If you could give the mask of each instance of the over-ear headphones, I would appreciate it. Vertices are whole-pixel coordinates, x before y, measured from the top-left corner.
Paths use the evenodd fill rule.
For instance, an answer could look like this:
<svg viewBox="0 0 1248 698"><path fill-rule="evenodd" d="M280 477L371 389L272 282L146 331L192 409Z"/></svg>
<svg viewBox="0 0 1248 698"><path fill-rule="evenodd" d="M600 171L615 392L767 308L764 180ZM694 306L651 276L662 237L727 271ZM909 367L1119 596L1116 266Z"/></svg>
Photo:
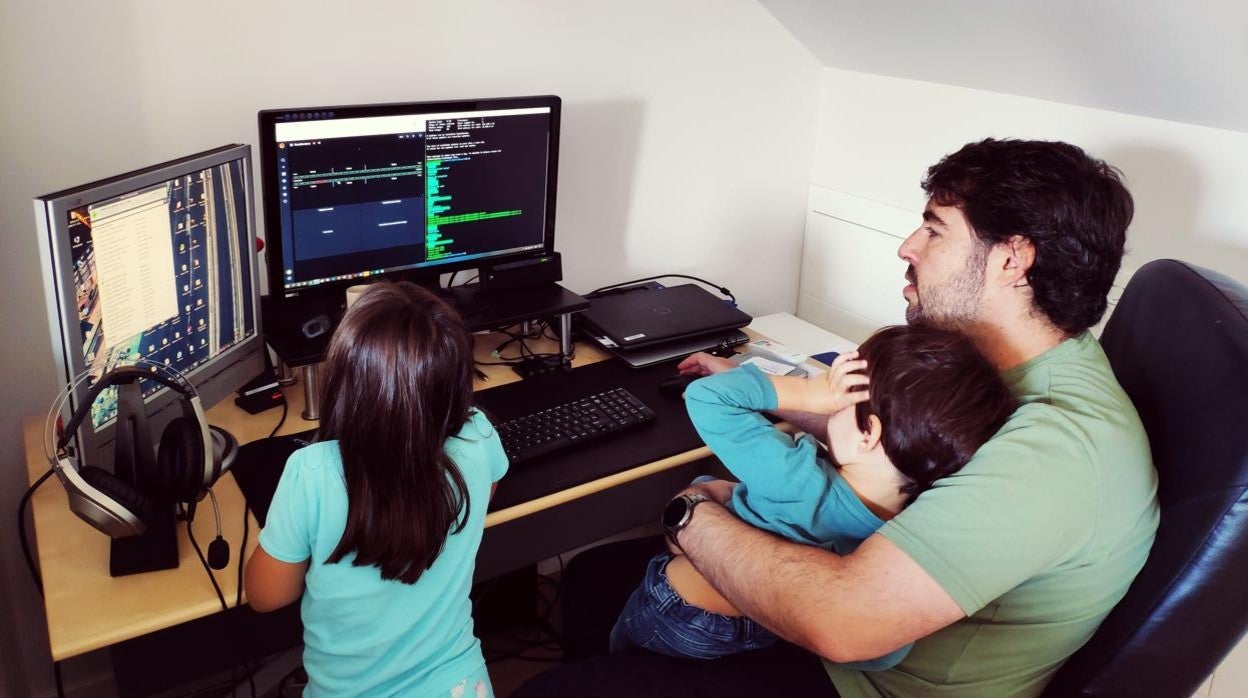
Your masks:
<svg viewBox="0 0 1248 698"><path fill-rule="evenodd" d="M55 444L55 452L48 457L68 495L71 511L100 531L114 538L140 535L161 513L161 507L179 502L195 503L203 497L232 461L237 448L237 442L229 433L208 425L198 393L181 373L162 365L141 361L151 366L152 371L129 365L115 368L96 381L75 411ZM142 379L152 380L178 393L182 416L173 419L162 432L154 461L144 453L133 458L133 469L137 485L95 466L77 463L68 446L99 395L109 387L133 384ZM146 420L145 415L127 415L126 403L122 401L118 419L118 429L128 428L125 419ZM150 444L134 443L134 449L151 449ZM74 388L72 384L59 399L62 403ZM217 542L224 546L218 520ZM60 409L54 405L53 415Z"/></svg>

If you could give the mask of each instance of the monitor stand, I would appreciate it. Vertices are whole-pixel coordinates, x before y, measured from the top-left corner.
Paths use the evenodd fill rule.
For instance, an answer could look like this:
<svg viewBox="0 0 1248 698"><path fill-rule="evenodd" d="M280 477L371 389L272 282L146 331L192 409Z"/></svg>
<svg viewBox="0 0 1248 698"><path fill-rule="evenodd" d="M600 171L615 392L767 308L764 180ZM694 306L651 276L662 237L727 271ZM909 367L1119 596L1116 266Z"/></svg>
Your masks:
<svg viewBox="0 0 1248 698"><path fill-rule="evenodd" d="M559 317L561 352L565 357L571 357L570 328L571 314L589 308L589 301L553 282L549 282L491 293L483 290L479 284L470 284L441 290L459 311L470 331L491 330L528 321L540 317Z"/></svg>
<svg viewBox="0 0 1248 698"><path fill-rule="evenodd" d="M524 286L491 293L483 290L480 284L470 284L441 289L434 276L432 280L413 279L446 300L458 310L470 332L496 329L544 317L557 318L561 353L567 363L572 359L571 314L589 308L589 301L553 282ZM330 333L310 339L303 335L301 328L305 320L324 313L336 324L345 308L345 298L334 296L321 296L295 302L276 302L268 296L262 297L263 323L267 341L284 364L297 370L304 383L305 406L301 416L307 420L317 420L320 415L317 366L323 360Z"/></svg>
<svg viewBox="0 0 1248 698"><path fill-rule="evenodd" d="M558 321L557 333L560 345L560 357L521 363L512 367L523 378L536 372L544 372L561 368L570 370L573 356L571 318L572 313L587 309L589 301L553 282L547 282L492 292L476 283L442 290L453 295L452 302L462 315L470 331L491 330L524 322L527 335L529 321L538 318L550 318L551 323Z"/></svg>
<svg viewBox="0 0 1248 698"><path fill-rule="evenodd" d="M143 461L138 470L154 474L157 464L145 413L144 400L138 381L121 384L117 388L118 414L115 431L114 475L147 499L158 500L160 496L152 482L143 482L134 464ZM174 505L154 507L157 511L155 520L145 520L145 530L141 535L110 540L110 575L116 577L145 572L178 568L179 558Z"/></svg>

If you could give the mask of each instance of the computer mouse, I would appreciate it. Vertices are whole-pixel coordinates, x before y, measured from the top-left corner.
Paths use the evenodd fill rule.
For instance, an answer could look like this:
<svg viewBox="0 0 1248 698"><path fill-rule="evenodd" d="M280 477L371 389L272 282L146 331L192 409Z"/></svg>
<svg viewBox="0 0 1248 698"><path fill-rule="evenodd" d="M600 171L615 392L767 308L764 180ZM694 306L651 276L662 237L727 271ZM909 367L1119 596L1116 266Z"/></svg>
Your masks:
<svg viewBox="0 0 1248 698"><path fill-rule="evenodd" d="M702 376L694 374L676 374L663 379L659 384L659 392L665 395L679 396L683 394L688 385Z"/></svg>

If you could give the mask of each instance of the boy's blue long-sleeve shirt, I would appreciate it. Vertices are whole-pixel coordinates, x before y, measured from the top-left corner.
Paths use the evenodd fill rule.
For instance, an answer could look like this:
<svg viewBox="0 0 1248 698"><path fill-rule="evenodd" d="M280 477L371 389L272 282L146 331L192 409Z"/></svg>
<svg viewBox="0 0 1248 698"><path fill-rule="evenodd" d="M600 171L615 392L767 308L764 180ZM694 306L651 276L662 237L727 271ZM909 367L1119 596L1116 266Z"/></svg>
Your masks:
<svg viewBox="0 0 1248 698"><path fill-rule="evenodd" d="M760 413L777 409L777 395L768 377L754 366L746 366L691 382L685 394L687 411L700 436L741 484L735 489L730 507L739 518L754 526L802 543L816 545L843 555L851 552L884 523L861 502L830 462L819 456L817 440L805 433L794 437L780 431Z"/></svg>
<svg viewBox="0 0 1248 698"><path fill-rule="evenodd" d="M796 542L819 546L844 556L850 552L885 523L865 506L829 461L819 456L817 441L808 434L799 434L796 438L776 429L760 412L777 409L777 396L771 381L756 367L749 365L697 380L689 385L685 393L687 411L700 436L738 481L729 508L746 523ZM909 645L881 658L847 665L861 670L886 670L902 660L910 649Z"/></svg>

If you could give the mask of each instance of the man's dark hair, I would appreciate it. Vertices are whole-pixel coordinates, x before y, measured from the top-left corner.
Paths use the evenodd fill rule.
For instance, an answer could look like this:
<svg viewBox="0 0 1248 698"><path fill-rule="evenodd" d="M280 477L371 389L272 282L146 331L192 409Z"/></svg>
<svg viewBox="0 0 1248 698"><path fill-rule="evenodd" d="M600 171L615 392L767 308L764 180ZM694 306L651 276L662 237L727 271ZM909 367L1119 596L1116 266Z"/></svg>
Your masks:
<svg viewBox="0 0 1248 698"><path fill-rule="evenodd" d="M959 207L981 243L1001 243L1018 234L1030 240L1035 249L1035 261L1026 276L1038 308L1057 328L1072 336L1098 323L1106 308L1108 292L1119 269L1124 251L1126 232L1133 216L1133 201L1116 168L1090 156L1078 147L1060 142L985 139L965 146L928 169L921 187L937 205Z"/></svg>
<svg viewBox="0 0 1248 698"><path fill-rule="evenodd" d="M472 407L473 345L458 313L434 294L409 282L377 284L365 292L346 313L327 350L322 401L326 411L320 425L319 439L339 441L348 498L348 513L344 533L325 564L337 563L353 552L353 566L378 566L381 578L414 584L438 556L449 534L464 529L469 511L467 488L459 469L443 449L447 439L457 434L469 418Z"/></svg>
<svg viewBox="0 0 1248 698"><path fill-rule="evenodd" d="M859 347L860 358L867 360L869 400L857 404L856 418L859 429L868 430L870 414L877 415L882 425L881 445L894 466L911 481L900 489L912 499L936 481L957 471L967 463L973 454L999 430L1018 404L999 374L964 334L920 324L887 327L876 332Z"/></svg>

